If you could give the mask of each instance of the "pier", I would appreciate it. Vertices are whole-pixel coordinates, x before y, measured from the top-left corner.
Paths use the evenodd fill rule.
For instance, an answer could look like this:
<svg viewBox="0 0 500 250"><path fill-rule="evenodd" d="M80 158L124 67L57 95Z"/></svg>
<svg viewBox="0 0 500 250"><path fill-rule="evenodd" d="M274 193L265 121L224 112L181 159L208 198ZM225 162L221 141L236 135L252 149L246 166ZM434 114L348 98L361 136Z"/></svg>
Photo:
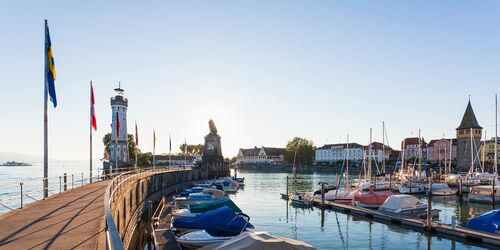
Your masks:
<svg viewBox="0 0 500 250"><path fill-rule="evenodd" d="M352 205L337 203L316 198L311 197L310 199L313 205L317 207L331 209L337 211L371 219L388 224L393 224L403 226L417 231L433 233L452 239L475 243L479 244L483 244L488 247L500 247L500 237L491 234L456 226L433 222L429 225L427 225L425 220L413 218L386 213L371 209L357 207Z"/></svg>
<svg viewBox="0 0 500 250"><path fill-rule="evenodd" d="M44 200L30 204L25 207L0 216L0 249L40 249L44 248L65 249L77 248L84 249L95 249L99 248L99 238L104 230L103 224L104 212L103 199L105 191L109 181L101 181L70 190L50 197Z"/></svg>

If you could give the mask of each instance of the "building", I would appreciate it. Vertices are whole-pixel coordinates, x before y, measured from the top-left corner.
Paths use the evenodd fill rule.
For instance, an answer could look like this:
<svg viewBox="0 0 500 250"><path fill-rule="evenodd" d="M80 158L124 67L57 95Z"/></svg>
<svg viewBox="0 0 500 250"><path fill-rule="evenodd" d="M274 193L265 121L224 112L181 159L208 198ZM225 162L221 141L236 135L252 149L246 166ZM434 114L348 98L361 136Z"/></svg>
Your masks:
<svg viewBox="0 0 500 250"><path fill-rule="evenodd" d="M481 161L483 161L483 155L484 157L484 162L487 167L491 167L494 163L495 151L495 137L493 137L489 140L483 141L481 144L480 153ZM500 137L498 138L497 139L497 164L499 164L500 162Z"/></svg>
<svg viewBox="0 0 500 250"><path fill-rule="evenodd" d="M387 145L384 146L382 143L378 142L372 142L371 151L371 155L372 155L371 159L378 162L383 162L384 158L387 163L389 161L389 157L392 151L392 148ZM365 151L365 160L368 160L370 157L370 151L369 145L363 147Z"/></svg>
<svg viewBox="0 0 500 250"><path fill-rule="evenodd" d="M357 143L342 143L338 144L327 144L323 146L316 149L315 154L315 163L333 163L339 161L343 161L347 157L348 160L355 161L361 161L363 158L363 146ZM346 153L346 151L348 145L348 149Z"/></svg>
<svg viewBox="0 0 500 250"><path fill-rule="evenodd" d="M115 89L116 96L111 98L112 116L111 132L110 153L110 162L117 166L123 165L128 163L129 159L129 153L127 139L127 115L128 101L123 95L124 90L119 87ZM117 117L120 121L118 123Z"/></svg>
<svg viewBox="0 0 500 250"><path fill-rule="evenodd" d="M402 141L401 146L402 149L404 149L404 154L405 161L408 160L418 160L419 156L419 151L421 148L422 156L422 162L426 162L427 158L427 143L426 143L424 138L414 137L409 137L411 138L406 138ZM420 146L419 144L420 141Z"/></svg>
<svg viewBox="0 0 500 250"><path fill-rule="evenodd" d="M236 163L239 164L280 164L284 163L285 152L285 148L259 147L261 148L256 147L248 149L244 149L240 148L238 152L237 157Z"/></svg>
<svg viewBox="0 0 500 250"><path fill-rule="evenodd" d="M192 165L198 162L201 162L201 156L192 156L174 155L170 155L172 156L161 154L163 155L155 155L155 165L160 166L169 166L176 165L181 166L188 165Z"/></svg>
<svg viewBox="0 0 500 250"><path fill-rule="evenodd" d="M430 141L427 145L427 162L437 164L444 163L449 163L450 159L454 162L456 161L457 153L457 140L451 138L449 139L444 138L440 139L435 139ZM451 158L450 157L450 149L451 151Z"/></svg>
<svg viewBox="0 0 500 250"><path fill-rule="evenodd" d="M469 101L464 114L461 122L458 128L456 128L457 146L457 166L459 171L468 171L472 166L479 167L480 162L477 160L472 160L472 157L477 158L479 152L481 139L482 135L482 127L478 123L473 110L469 99Z"/></svg>

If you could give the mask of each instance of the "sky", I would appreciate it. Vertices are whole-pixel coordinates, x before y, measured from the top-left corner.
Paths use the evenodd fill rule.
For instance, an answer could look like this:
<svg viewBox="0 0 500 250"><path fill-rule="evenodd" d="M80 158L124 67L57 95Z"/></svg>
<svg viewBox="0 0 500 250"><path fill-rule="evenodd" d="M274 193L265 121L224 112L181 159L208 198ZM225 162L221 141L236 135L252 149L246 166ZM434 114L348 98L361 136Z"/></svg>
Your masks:
<svg viewBox="0 0 500 250"><path fill-rule="evenodd" d="M488 138L494 134L494 93L500 92L500 2L495 1L162 1L9 1L0 1L0 45L2 49L0 115L0 151L43 155L43 73L44 19L48 18L57 73L56 90L58 98L58 108L49 107L49 156L56 159L87 159L89 154L89 80L94 82L98 131L94 133L93 156L98 159L103 153L102 136L110 131L111 115L110 98L120 81L129 101L128 116L129 133L133 133L134 120L139 126L139 148L143 151L152 151L152 129L157 129L157 153L168 153L168 137L171 133L174 152L186 138L187 144L202 143L209 131L208 120L213 119L222 138L222 150L225 157L236 156L238 149L257 146L284 147L295 135L312 140L315 145L344 142L348 133L351 142L369 143L369 129L373 127L373 140L382 141L382 122L385 122L390 146L398 149L403 138L418 135L419 128L425 140L454 136L466 107L469 95L479 123L486 129Z"/></svg>

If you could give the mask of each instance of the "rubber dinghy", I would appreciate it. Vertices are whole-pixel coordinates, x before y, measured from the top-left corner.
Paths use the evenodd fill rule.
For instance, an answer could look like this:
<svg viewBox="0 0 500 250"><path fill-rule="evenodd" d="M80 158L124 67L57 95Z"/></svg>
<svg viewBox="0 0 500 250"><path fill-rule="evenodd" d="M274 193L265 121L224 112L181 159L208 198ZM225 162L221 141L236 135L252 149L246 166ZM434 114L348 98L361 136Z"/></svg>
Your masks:
<svg viewBox="0 0 500 250"><path fill-rule="evenodd" d="M248 215L233 212L229 207L225 206L211 211L209 211L194 217L179 218L174 220L172 224L172 227L180 231L185 231L195 229L203 229L212 236L220 237L225 236L234 236L239 234L246 229L253 229L254 227L249 221L250 219Z"/></svg>

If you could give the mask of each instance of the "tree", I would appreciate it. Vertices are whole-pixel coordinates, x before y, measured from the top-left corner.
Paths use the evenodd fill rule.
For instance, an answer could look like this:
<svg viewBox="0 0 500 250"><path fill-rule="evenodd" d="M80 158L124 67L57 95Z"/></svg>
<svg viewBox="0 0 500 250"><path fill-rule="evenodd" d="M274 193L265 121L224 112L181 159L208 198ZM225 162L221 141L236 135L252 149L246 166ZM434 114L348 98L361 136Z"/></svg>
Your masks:
<svg viewBox="0 0 500 250"><path fill-rule="evenodd" d="M294 157L296 158L295 160L296 164L309 164L313 162L315 153L315 147L313 141L309 140L303 138L295 137L287 143L286 147L285 158L286 161L291 164L294 162ZM296 152L296 157L294 156Z"/></svg>
<svg viewBox="0 0 500 250"><path fill-rule="evenodd" d="M201 156L203 152L204 146L203 144L187 144L187 155L194 156ZM184 143L180 145L179 148L182 152L183 155L184 153L184 152L186 144L184 144Z"/></svg>
<svg viewBox="0 0 500 250"><path fill-rule="evenodd" d="M144 153L138 152L137 159L138 157L138 166L143 166L152 165L153 160L153 156L151 152L148 152Z"/></svg>
<svg viewBox="0 0 500 250"><path fill-rule="evenodd" d="M135 152L136 148L135 139L134 135L128 133L127 140L129 152L129 156L130 162L135 162ZM105 134L102 140L105 147L105 151L109 153L108 154L110 153L111 143L111 133L106 133L108 134ZM138 153L139 154L140 150Z"/></svg>

